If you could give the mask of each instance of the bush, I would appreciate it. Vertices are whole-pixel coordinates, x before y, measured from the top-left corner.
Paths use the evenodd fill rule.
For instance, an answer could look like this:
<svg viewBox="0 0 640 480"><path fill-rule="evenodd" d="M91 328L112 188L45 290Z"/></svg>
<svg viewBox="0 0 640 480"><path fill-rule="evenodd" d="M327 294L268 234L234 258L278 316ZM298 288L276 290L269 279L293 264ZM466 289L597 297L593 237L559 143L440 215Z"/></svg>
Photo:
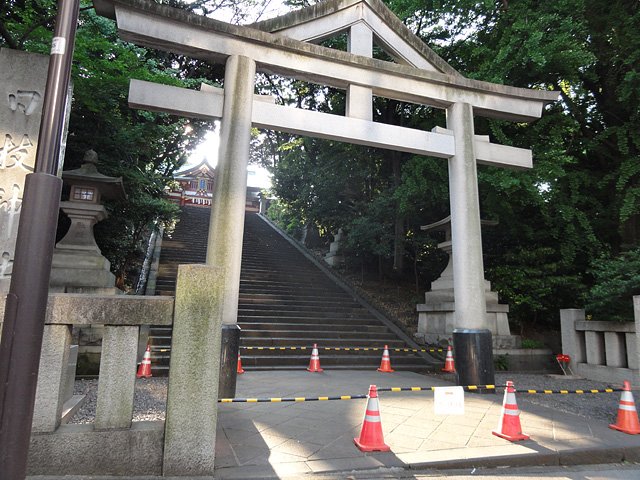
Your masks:
<svg viewBox="0 0 640 480"><path fill-rule="evenodd" d="M521 345L522 349L538 349L546 347L544 346L546 345L542 342L533 340L524 339L526 340L522 340Z"/></svg>

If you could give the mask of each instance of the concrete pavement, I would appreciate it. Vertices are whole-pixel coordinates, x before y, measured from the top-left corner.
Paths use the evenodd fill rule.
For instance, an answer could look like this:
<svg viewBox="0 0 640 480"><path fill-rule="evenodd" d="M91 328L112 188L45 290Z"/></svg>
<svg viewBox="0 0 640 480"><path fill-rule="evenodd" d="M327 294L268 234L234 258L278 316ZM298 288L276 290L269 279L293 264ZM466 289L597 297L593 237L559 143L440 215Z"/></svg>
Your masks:
<svg viewBox="0 0 640 480"><path fill-rule="evenodd" d="M255 403L219 403L215 480L286 479L312 478L316 480L415 479L449 474L458 479L490 473L489 467L533 467L550 466L552 471L565 466L580 466L574 476L558 476L563 480L582 478L610 478L579 476L584 472L606 468L628 467L612 478L637 478L636 464L640 462L640 435L629 435L609 429L606 422L565 413L530 403L524 394L516 394L522 428L532 439L513 443L493 435L491 431L498 428L502 410L503 388L498 388L495 394L465 393L465 415L434 415L433 391L379 392L379 403L385 442L391 446L391 451L363 453L352 442L361 432L367 399ZM377 371L335 370L327 369L319 374L305 371L249 371L238 376L237 398L275 398L367 395L370 385L375 384L378 388L450 386L453 375L422 375L411 372L382 373ZM116 477L34 476L28 480L114 480ZM133 477L128 480L160 480L160 477ZM499 468L495 474L505 475L513 470ZM615 395L619 400L620 391L596 395ZM538 472L540 478L548 478L544 472ZM208 477L189 480L213 480Z"/></svg>
<svg viewBox="0 0 640 480"><path fill-rule="evenodd" d="M352 442L360 433L367 399L265 403L223 403L219 405L216 462L216 479L280 478L337 472L438 468L468 468L539 465L576 465L640 461L640 435L629 435L609 429L605 422L559 412L530 403L521 395L517 398L523 432L530 435L532 439L513 443L495 436L490 432L497 428L501 415L503 389L499 388L496 394L465 393L465 415L435 415L432 391L378 393L385 442L392 448L389 452L362 453ZM379 387L427 387L452 385L443 378L407 372L347 371L326 369L321 374L302 371L249 371L238 376L237 398L308 397L354 395L366 395L371 384ZM615 392L601 395L621 395Z"/></svg>

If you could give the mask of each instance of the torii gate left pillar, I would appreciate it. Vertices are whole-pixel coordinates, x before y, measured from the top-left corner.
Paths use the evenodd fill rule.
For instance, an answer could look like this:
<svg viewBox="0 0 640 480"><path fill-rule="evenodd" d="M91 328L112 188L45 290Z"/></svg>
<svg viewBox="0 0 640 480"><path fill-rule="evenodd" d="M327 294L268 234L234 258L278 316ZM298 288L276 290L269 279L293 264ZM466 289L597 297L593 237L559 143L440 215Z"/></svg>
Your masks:
<svg viewBox="0 0 640 480"><path fill-rule="evenodd" d="M253 97L256 67L255 61L245 56L234 55L227 58L224 83L225 90L221 123L219 155L212 198L211 219L208 239L206 263L211 266L223 267L225 280L223 289L222 328L219 390L219 397L230 398L235 397L240 331L237 321L239 290L247 183L247 167L249 158Z"/></svg>

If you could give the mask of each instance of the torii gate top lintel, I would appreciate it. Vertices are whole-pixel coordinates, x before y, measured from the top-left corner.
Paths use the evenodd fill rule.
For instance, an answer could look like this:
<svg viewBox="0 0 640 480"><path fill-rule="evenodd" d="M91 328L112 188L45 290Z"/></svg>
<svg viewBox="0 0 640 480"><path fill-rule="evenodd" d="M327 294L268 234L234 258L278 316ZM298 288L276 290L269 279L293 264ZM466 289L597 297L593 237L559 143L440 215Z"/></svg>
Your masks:
<svg viewBox="0 0 640 480"><path fill-rule="evenodd" d="M296 10L275 18L258 22L248 26L272 33L282 33L292 38L317 43L345 31L357 22L366 22L373 31L376 42L398 63L456 76L463 77L460 74L406 27L380 0L335 0L319 2L307 8ZM398 43L405 43L406 47L415 51L413 56L404 54ZM424 61L415 62L415 54L419 55Z"/></svg>
<svg viewBox="0 0 640 480"><path fill-rule="evenodd" d="M329 0L275 19L255 24L255 28L230 24L145 0L93 0L98 14L117 20L121 38L137 44L190 56L207 61L222 62L231 55L249 55L256 60L257 71L279 74L311 82L344 89L353 84L370 88L373 95L446 109L454 103L461 102L472 104L474 114L515 121L526 122L539 118L544 105L557 100L557 92L513 87L464 78L416 37L378 0ZM354 6L373 11L390 33L394 32L433 67L429 69L389 62L324 47L283 35L282 26L309 22L307 18L319 19L313 14L331 14ZM257 28L271 29L280 24L280 32L270 33Z"/></svg>

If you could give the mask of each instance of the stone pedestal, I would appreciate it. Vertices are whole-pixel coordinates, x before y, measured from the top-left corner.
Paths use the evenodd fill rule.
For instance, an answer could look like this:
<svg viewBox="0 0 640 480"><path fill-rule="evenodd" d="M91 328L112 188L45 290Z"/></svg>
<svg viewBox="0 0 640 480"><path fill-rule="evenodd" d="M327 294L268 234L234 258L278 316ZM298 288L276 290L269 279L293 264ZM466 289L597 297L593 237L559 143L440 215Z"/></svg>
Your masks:
<svg viewBox="0 0 640 480"><path fill-rule="evenodd" d="M71 220L71 226L66 236L56 246L54 253L50 285L52 293L77 293L114 294L118 291L115 287L115 277L110 271L110 262L102 255L93 235L93 226L107 216L105 206L93 204L89 205L71 201L61 202L61 208Z"/></svg>
<svg viewBox="0 0 640 480"><path fill-rule="evenodd" d="M449 263L439 278L431 283L431 291L425 293L425 304L417 304L418 320L417 338L429 344L451 345L453 340L453 333L456 328L456 310L454 296L454 281L452 244L448 227L449 217L442 221L422 228L426 230L441 230L446 232L446 240L437 246L449 255ZM486 301L486 329L490 331L492 335L493 348L520 348L520 337L511 335L508 320L509 305L499 303L497 292L492 292L490 282L484 279L484 290ZM492 223L483 221L483 224Z"/></svg>
<svg viewBox="0 0 640 480"><path fill-rule="evenodd" d="M453 289L438 290L433 288L437 281L432 283L432 291L425 293L425 303L415 306L418 313L418 327L416 337L428 344L441 344L452 345L453 333L456 327L456 313ZM486 305L486 322L487 328L492 334L493 348L520 348L520 336L511 335L508 322L509 305L499 304L497 292L490 291L490 282L486 281L485 285Z"/></svg>

